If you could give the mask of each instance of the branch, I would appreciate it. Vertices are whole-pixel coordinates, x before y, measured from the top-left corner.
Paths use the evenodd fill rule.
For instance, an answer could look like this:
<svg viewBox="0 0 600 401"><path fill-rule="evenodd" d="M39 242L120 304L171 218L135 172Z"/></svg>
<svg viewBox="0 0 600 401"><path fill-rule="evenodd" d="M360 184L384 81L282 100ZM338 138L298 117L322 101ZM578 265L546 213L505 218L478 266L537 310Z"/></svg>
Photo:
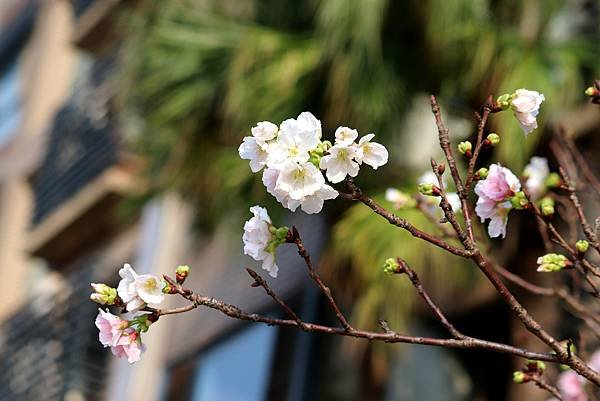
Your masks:
<svg viewBox="0 0 600 401"><path fill-rule="evenodd" d="M288 235L287 241L290 243L295 243L299 254L304 260L311 278L323 293L326 297L337 318L345 330L349 332L353 330L353 329L347 321L333 297L330 289L321 279L317 272L313 267L310 256L303 243L296 228L297 227L292 227Z"/></svg>
<svg viewBox="0 0 600 401"><path fill-rule="evenodd" d="M557 388L549 384L540 377L534 376L529 379L533 382L540 388L550 393L557 399L560 401L564 401L564 400Z"/></svg>
<svg viewBox="0 0 600 401"><path fill-rule="evenodd" d="M385 333L352 329L348 331L342 328L337 328L305 322L300 323L293 319L283 319L273 318L257 314L244 312L236 306L214 298L197 294L179 284L173 279L165 275L164 277L171 287L173 292L179 294L192 303L187 307L155 311L159 316L186 312L201 306L204 306L220 312L229 317L240 320L262 323L272 326L288 327L302 329L308 332L331 335L336 335L389 343L404 343L464 349L476 349L492 351L524 358L557 363L561 362L560 358L553 354L535 352L504 344L487 341L469 337L462 339L445 339L402 335L390 329L385 320L379 321Z"/></svg>
<svg viewBox="0 0 600 401"><path fill-rule="evenodd" d="M596 235L594 231L589 224L583 211L581 203L578 197L575 189L571 181L569 176L566 171L563 167L559 167L559 171L567 191L569 192L569 198L574 207L577 212L578 217L583 231L590 244L594 247L600 255L600 244Z"/></svg>
<svg viewBox="0 0 600 401"><path fill-rule="evenodd" d="M594 190L599 197L600 195L600 181L596 177L584 156L580 153L575 144L571 136L567 132L565 128L561 126L559 129L559 136L567 149L576 163L577 166L580 172L581 171L583 175L586 180Z"/></svg>
<svg viewBox="0 0 600 401"><path fill-rule="evenodd" d="M588 308L571 295L569 293L565 288L557 288L559 289L539 286L528 281L498 265L495 265L494 268L500 275L510 282L535 295L560 298L570 309L571 314L572 314L584 321L596 336L600 337L600 317L596 314L588 310Z"/></svg>
<svg viewBox="0 0 600 401"><path fill-rule="evenodd" d="M302 330L306 331L306 327L302 321L292 309L273 291L265 280L255 271L249 268L245 268L248 273L255 281L251 286L258 286L262 287L269 296L277 303L281 306L291 319L295 321Z"/></svg>
<svg viewBox="0 0 600 401"><path fill-rule="evenodd" d="M464 257L469 257L472 252L464 250L451 245L437 237L420 230L407 221L389 212L382 207L371 198L366 195L356 186L351 178L347 178L345 182L351 193L340 193L344 198L352 200L358 200L373 210L377 214L386 219L389 223L407 231L413 236L424 240L450 252L456 255Z"/></svg>
<svg viewBox="0 0 600 401"><path fill-rule="evenodd" d="M400 274L404 273L407 275L420 296L424 299L425 303L430 307L436 317L454 338L459 339L468 338L455 328L447 319L441 310L432 300L424 288L416 272L410 268L408 264L402 259L398 257L397 261L400 267L398 273Z"/></svg>
<svg viewBox="0 0 600 401"><path fill-rule="evenodd" d="M442 119L440 108L434 95L431 95L431 101L432 111L434 115L438 129L438 134L440 145L444 153L446 159L461 202L461 209L462 209L468 236L471 241L474 242L474 236L472 226L472 222L468 202L468 183L466 188L460 176L457 166L455 158L454 158L449 137L449 132Z"/></svg>

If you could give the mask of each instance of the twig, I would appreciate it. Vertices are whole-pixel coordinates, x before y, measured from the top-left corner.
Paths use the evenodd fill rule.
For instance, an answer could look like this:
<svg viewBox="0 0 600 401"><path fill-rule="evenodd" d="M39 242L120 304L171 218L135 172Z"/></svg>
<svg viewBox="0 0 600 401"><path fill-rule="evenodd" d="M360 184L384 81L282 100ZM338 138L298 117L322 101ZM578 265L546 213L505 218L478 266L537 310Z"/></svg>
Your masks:
<svg viewBox="0 0 600 401"><path fill-rule="evenodd" d="M442 119L440 108L434 95L431 95L431 103L432 111L434 115L438 131L439 142L449 166L451 174L457 190L457 193L461 201L461 209L462 209L468 236L471 242L475 242L472 226L472 221L468 204L468 188L464 185L457 167L456 161L453 154L449 137L449 132Z"/></svg>
<svg viewBox="0 0 600 401"><path fill-rule="evenodd" d="M399 273L405 273L409 278L417 292L433 312L435 316L454 338L459 339L463 339L467 337L456 329L447 319L439 307L432 300L424 288L416 272L412 269L409 266L404 260L398 257L397 261L400 267Z"/></svg>
<svg viewBox="0 0 600 401"><path fill-rule="evenodd" d="M413 236L424 240L456 255L464 257L469 257L472 253L469 251L463 250L447 243L439 238L420 230L407 221L389 212L382 207L371 198L367 196L356 186L351 178L347 178L345 182L351 193L339 193L345 198L352 200L358 200L373 210L377 214L386 219L389 223L407 231Z"/></svg>
<svg viewBox="0 0 600 401"><path fill-rule="evenodd" d="M569 176L564 168L560 167L559 170L561 176L564 183L564 185L569 193L569 198L577 213L580 224L585 235L589 242L596 250L600 255L600 244L596 235L594 231L589 224L586 217L582 207L581 203L573 186Z"/></svg>
<svg viewBox="0 0 600 401"><path fill-rule="evenodd" d="M575 161L579 170L581 171L583 175L590 185L594 190L599 197L600 195L600 181L597 179L587 161L579 151L576 146L571 136L567 132L565 128L561 126L559 129L559 135L571 155Z"/></svg>
<svg viewBox="0 0 600 401"><path fill-rule="evenodd" d="M379 321L385 333L380 333L354 329L348 332L344 329L304 322L305 331L315 333L345 336L389 343L405 343L466 349L482 349L529 359L558 363L563 362L556 354L535 352L504 344L467 337L463 339L445 339L402 335L390 329L386 321ZM165 280L169 283L173 290L192 303L188 307L163 310L158 311L160 315L166 315L186 312L200 306L204 306L218 311L229 317L240 320L262 323L273 326L302 328L296 320L273 318L257 314L244 312L238 307L214 298L197 294L188 289L183 287L174 280L168 276L164 276Z"/></svg>
<svg viewBox="0 0 600 401"><path fill-rule="evenodd" d="M552 394L556 399L560 401L564 401L564 400L557 388L549 384L540 377L534 376L533 376L529 379L533 382L540 388Z"/></svg>
<svg viewBox="0 0 600 401"><path fill-rule="evenodd" d="M313 266L311 260L310 255L306 249L301 239L296 227L292 227L288 235L287 241L291 243L295 243L298 250L299 255L304 259L309 275L326 297L337 318L344 329L349 332L353 330L353 329L347 321L332 295L329 287L323 282Z"/></svg>
<svg viewBox="0 0 600 401"><path fill-rule="evenodd" d="M255 271L247 267L246 270L250 276L254 279L256 285L262 287L269 296L277 303L281 306L283 310L287 313L289 317L298 323L298 325L301 329L306 331L306 328L303 322L291 308L291 307L284 302L270 287L266 281Z"/></svg>

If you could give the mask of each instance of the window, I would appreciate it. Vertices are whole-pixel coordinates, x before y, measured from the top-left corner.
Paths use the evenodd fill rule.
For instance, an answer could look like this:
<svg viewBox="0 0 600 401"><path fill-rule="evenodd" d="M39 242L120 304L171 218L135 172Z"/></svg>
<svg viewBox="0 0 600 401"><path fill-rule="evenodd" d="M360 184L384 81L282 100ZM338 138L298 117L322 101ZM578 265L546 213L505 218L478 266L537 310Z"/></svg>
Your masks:
<svg viewBox="0 0 600 401"><path fill-rule="evenodd" d="M19 83L17 59L15 58L10 64L0 71L0 148L8 143L15 133L21 118L21 101Z"/></svg>
<svg viewBox="0 0 600 401"><path fill-rule="evenodd" d="M200 355L194 379L191 401L212 401L216 400L237 401L266 401L273 358L277 337L277 329L264 325L251 325L214 346L208 349Z"/></svg>

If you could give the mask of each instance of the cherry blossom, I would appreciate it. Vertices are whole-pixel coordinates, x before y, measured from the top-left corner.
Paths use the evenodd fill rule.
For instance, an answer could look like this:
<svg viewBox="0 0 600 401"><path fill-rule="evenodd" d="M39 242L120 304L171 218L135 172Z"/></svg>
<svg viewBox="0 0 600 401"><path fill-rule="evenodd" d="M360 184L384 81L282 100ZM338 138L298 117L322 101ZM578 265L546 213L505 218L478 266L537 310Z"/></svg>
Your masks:
<svg viewBox="0 0 600 401"><path fill-rule="evenodd" d="M475 188L475 193L479 196L476 206L475 211L483 223L487 219L491 219L488 229L488 234L493 238L506 235L506 228L508 213L513 208L510 198L514 196L520 189L520 183L517 177L508 169L498 164L494 164L490 166L487 178L478 182Z"/></svg>
<svg viewBox="0 0 600 401"><path fill-rule="evenodd" d="M291 199L303 201L304 197L312 195L320 189L324 185L325 181L321 171L311 163L287 163L281 171L276 183L275 190L288 194Z"/></svg>
<svg viewBox="0 0 600 401"><path fill-rule="evenodd" d="M96 318L95 324L99 330L99 340L104 347L110 347L112 352L115 356L127 358L129 363L133 363L139 360L144 349L139 332L130 326L129 322L118 317L106 311L99 309L99 313Z"/></svg>
<svg viewBox="0 0 600 401"><path fill-rule="evenodd" d="M544 95L538 92L525 89L517 89L512 96L511 106L518 121L525 135L526 136L538 127L536 118L539 113L539 111L541 104L545 99Z"/></svg>
<svg viewBox="0 0 600 401"><path fill-rule="evenodd" d="M333 183L338 183L344 180L346 176L355 177L358 173L360 164L353 160L357 157L357 151L354 147L343 144L338 144L329 149L328 154L322 157L320 163L320 168L326 171L326 175L329 181Z"/></svg>
<svg viewBox="0 0 600 401"><path fill-rule="evenodd" d="M382 145L375 142L371 142L371 139L376 135L372 134L369 134L364 136L359 140L356 159L359 164L364 163L376 170L377 168L386 164L388 160L388 150Z"/></svg>
<svg viewBox="0 0 600 401"><path fill-rule="evenodd" d="M117 288L117 292L122 301L126 304L127 311L135 311L140 309L148 303L156 304L161 303L164 297L162 291L164 284L155 276L147 274L139 275L133 270L129 264L125 264L119 272L121 279Z"/></svg>
<svg viewBox="0 0 600 401"><path fill-rule="evenodd" d="M341 145L351 145L355 141L358 136L358 131L347 127L338 127L335 132L335 143Z"/></svg>
<svg viewBox="0 0 600 401"><path fill-rule="evenodd" d="M266 165L268 154L267 152L268 146L266 143L261 143L254 137L244 137L241 145L239 146L238 151L239 154L242 159L250 160L250 167L252 172L258 172Z"/></svg>
<svg viewBox="0 0 600 401"><path fill-rule="evenodd" d="M525 187L530 195L532 201L537 200L545 194L547 188L546 181L550 173L548 162L546 158L534 156L530 160L530 161L525 167L523 171L523 177L526 177Z"/></svg>
<svg viewBox="0 0 600 401"><path fill-rule="evenodd" d="M339 194L335 189L325 183L323 186L312 195L307 196L303 199L301 204L301 208L305 213L312 214L318 213L322 210L325 200L329 200L337 198Z"/></svg>
<svg viewBox="0 0 600 401"><path fill-rule="evenodd" d="M276 125L268 121L264 121L263 122L259 122L256 126L251 129L252 135L261 145L275 138L279 130Z"/></svg>
<svg viewBox="0 0 600 401"><path fill-rule="evenodd" d="M278 267L275 262L274 255L275 248L269 249L274 238L271 229L272 225L267 210L259 206L254 206L249 209L255 215L247 221L244 226L244 233L242 237L244 244L244 253L257 261L262 261L262 268L267 271L273 277L277 277Z"/></svg>

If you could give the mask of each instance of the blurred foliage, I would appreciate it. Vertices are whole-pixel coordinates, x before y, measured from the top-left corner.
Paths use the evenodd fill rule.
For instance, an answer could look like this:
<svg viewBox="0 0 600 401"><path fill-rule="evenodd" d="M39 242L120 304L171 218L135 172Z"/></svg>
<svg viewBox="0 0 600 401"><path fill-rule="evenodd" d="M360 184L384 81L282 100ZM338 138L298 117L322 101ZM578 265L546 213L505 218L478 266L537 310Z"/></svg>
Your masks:
<svg viewBox="0 0 600 401"><path fill-rule="evenodd" d="M197 205L199 222L204 228L215 224L223 213L245 215L249 203L275 204L262 188L259 175L252 176L246 162L237 157L237 146L255 123L264 120L279 122L308 109L321 119L327 136L340 124L357 128L360 132L375 132L382 143L395 142L394 135L435 135L435 132L407 133L399 128L415 94L438 93L446 114L471 116L489 94L498 95L524 86L546 94L538 131L526 141L510 112L491 117L492 128L503 136L496 157L519 172L543 129L543 122L559 110L582 101L585 81L598 71L598 5L593 1L523 0L370 0L285 1L279 0L142 0L123 17L129 35L122 48L126 67L123 78L122 104L129 119L135 115L140 123L131 142L148 160L147 175L154 191L176 188ZM453 283L469 283L469 274L449 257L387 224L359 204L350 208L335 225L332 246L337 263L348 260L356 283L365 290L355 314L359 322L384 310L386 316L402 316L411 304L406 279L390 280L381 273L381 264L388 256L403 256L420 272L435 273L438 283L445 283L451 274ZM398 177L403 158L395 162L359 181L370 192L390 187L389 176ZM422 217L410 213L406 216L424 229L432 229ZM403 175L395 185L409 185L414 176Z"/></svg>

